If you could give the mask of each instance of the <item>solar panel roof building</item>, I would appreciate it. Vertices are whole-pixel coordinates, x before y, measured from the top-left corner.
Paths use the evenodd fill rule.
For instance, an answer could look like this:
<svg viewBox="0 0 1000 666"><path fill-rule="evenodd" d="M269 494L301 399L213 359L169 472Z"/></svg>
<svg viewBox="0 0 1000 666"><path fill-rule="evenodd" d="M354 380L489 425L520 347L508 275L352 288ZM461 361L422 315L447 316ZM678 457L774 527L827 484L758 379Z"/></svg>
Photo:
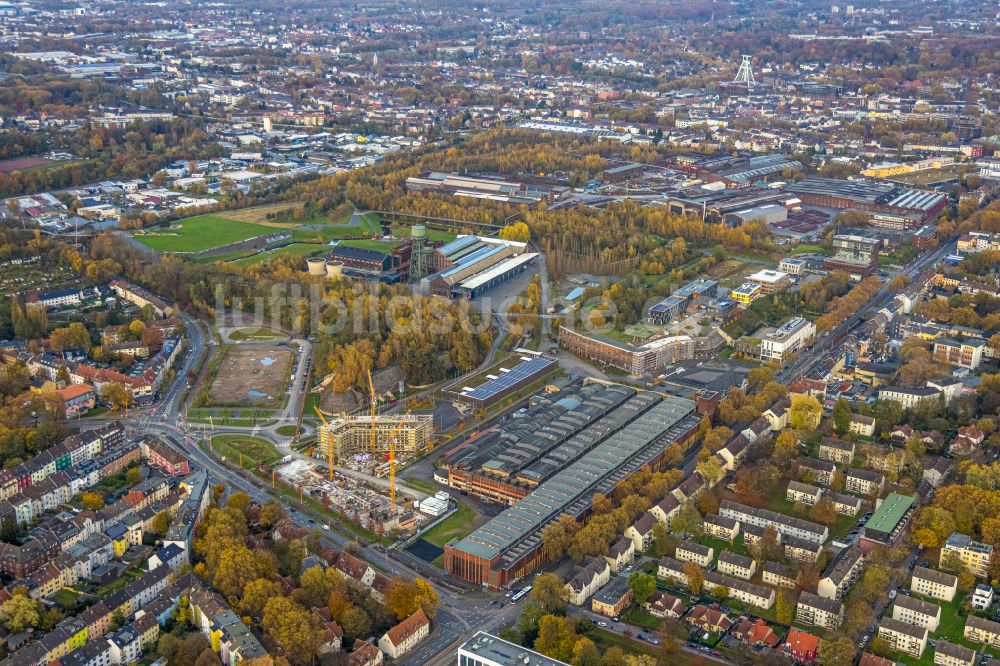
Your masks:
<svg viewBox="0 0 1000 666"><path fill-rule="evenodd" d="M481 409L491 406L522 389L533 384L556 369L556 360L543 356L521 356L514 359L520 362L513 366L510 360L503 361L476 375L464 377L444 389L443 394L450 399L465 403Z"/></svg>
<svg viewBox="0 0 1000 666"><path fill-rule="evenodd" d="M504 587L535 569L541 562L541 530L547 524L564 513L578 519L589 511L594 493L608 494L623 480L659 459L669 443L688 440L701 420L695 413L695 404L688 400L667 396L614 436L602 442L534 491L463 539L445 547L446 568L451 574L472 582L492 587Z"/></svg>

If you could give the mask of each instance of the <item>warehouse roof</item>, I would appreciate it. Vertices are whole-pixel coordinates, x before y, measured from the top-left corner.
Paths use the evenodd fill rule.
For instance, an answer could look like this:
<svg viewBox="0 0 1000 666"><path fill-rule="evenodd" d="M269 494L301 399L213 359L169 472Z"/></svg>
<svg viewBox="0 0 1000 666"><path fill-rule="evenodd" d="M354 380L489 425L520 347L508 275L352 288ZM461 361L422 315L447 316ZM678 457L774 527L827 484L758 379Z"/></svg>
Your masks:
<svg viewBox="0 0 1000 666"><path fill-rule="evenodd" d="M605 441L587 453L557 476L544 482L537 489L457 543L452 547L478 557L491 559L504 552L566 510L579 498L590 498L600 482L630 463L631 459L652 444L662 440L676 424L694 411L694 404L690 401L678 398L668 397L640 416L615 437Z"/></svg>

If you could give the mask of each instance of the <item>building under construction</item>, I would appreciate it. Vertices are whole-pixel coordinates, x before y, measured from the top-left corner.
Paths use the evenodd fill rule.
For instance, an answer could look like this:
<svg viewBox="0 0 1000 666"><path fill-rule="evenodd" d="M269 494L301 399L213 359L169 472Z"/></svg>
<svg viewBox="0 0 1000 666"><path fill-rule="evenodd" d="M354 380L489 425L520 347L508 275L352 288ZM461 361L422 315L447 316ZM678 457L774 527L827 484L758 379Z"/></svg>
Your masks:
<svg viewBox="0 0 1000 666"><path fill-rule="evenodd" d="M395 453L397 457L411 455L425 449L433 435L433 416L429 414L390 414L374 415L374 428L371 414L359 415L341 415L333 418L319 429L317 457L327 461L332 446L334 459L339 463L345 459L371 455L379 459L385 459L390 449L390 441L395 437Z"/></svg>

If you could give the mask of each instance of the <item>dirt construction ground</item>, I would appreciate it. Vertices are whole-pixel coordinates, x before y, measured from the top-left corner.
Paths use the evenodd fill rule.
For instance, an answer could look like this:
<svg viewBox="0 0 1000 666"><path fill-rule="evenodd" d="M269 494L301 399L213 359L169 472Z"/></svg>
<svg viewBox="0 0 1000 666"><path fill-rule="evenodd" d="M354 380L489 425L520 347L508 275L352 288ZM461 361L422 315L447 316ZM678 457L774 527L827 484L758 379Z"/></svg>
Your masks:
<svg viewBox="0 0 1000 666"><path fill-rule="evenodd" d="M284 346L255 344L229 348L224 358L210 389L211 398L218 404L271 405L279 399L286 384L292 352Z"/></svg>

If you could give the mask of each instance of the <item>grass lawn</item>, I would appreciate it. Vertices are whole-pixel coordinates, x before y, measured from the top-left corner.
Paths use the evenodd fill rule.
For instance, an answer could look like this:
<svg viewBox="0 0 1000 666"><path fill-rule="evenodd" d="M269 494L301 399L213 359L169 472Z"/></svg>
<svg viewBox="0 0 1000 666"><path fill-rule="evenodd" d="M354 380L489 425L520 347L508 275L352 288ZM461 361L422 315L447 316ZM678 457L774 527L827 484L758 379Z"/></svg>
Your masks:
<svg viewBox="0 0 1000 666"><path fill-rule="evenodd" d="M642 641L638 641L623 637L606 630L594 627L587 635L603 651L611 647L619 647L627 654L639 652L655 657L659 655L659 646L655 646ZM684 665L693 663L692 656L679 649L670 657L670 663Z"/></svg>
<svg viewBox="0 0 1000 666"><path fill-rule="evenodd" d="M633 604L622 615L622 619L631 624L648 628L654 630L659 630L663 623L660 619L650 613L643 607Z"/></svg>
<svg viewBox="0 0 1000 666"><path fill-rule="evenodd" d="M232 332L229 336L232 340L241 341L255 341L281 339L287 339L288 336L283 333L267 328L264 327L260 328L242 328Z"/></svg>
<svg viewBox="0 0 1000 666"><path fill-rule="evenodd" d="M108 412L108 408L98 406L92 409L82 416L82 418L93 418L102 416Z"/></svg>
<svg viewBox="0 0 1000 666"><path fill-rule="evenodd" d="M741 532L732 543L716 538L704 534L696 535L693 540L698 543L713 548L713 561L717 561L719 555L724 549L742 555L748 555L748 552L743 543L743 534Z"/></svg>
<svg viewBox="0 0 1000 666"><path fill-rule="evenodd" d="M829 257L832 253L829 249L818 245L810 244L800 244L792 250L792 254L804 254L808 253L821 254Z"/></svg>
<svg viewBox="0 0 1000 666"><path fill-rule="evenodd" d="M80 596L78 592L65 588L62 588L52 596L52 600L60 607L64 609L69 609L74 608Z"/></svg>
<svg viewBox="0 0 1000 666"><path fill-rule="evenodd" d="M265 252L243 257L231 261L231 263L241 266L248 266L263 263L277 256L289 256L308 257L321 255L326 253L330 249L326 245L311 243L295 243L281 247L269 252Z"/></svg>
<svg viewBox="0 0 1000 666"><path fill-rule="evenodd" d="M221 454L238 464L242 453L243 466L255 467L262 464L270 464L280 459L281 455L272 444L263 439L250 436L230 434L221 434L211 438L212 447Z"/></svg>
<svg viewBox="0 0 1000 666"><path fill-rule="evenodd" d="M486 520L477 515L472 508L462 502L458 502L458 510L427 532L422 535L423 539L442 548L454 539L464 537Z"/></svg>
<svg viewBox="0 0 1000 666"><path fill-rule="evenodd" d="M134 234L135 239L153 249L163 252L196 252L272 233L273 227L231 220L216 215L206 214L178 221L170 228L162 228Z"/></svg>
<svg viewBox="0 0 1000 666"><path fill-rule="evenodd" d="M294 436L297 429L295 425L284 425L277 428L276 432L280 435L285 436Z"/></svg>
<svg viewBox="0 0 1000 666"><path fill-rule="evenodd" d="M384 252L389 252L400 244L398 241L385 241L370 239L353 239L345 241L341 244L345 246Z"/></svg>
<svg viewBox="0 0 1000 666"><path fill-rule="evenodd" d="M96 589L94 593L97 597L105 598L113 594L127 585L142 577L147 572L140 567L132 567L126 571L120 576L107 584Z"/></svg>
<svg viewBox="0 0 1000 666"><path fill-rule="evenodd" d="M408 478L402 480L402 483L415 489L432 495L440 490L432 484L421 479Z"/></svg>

